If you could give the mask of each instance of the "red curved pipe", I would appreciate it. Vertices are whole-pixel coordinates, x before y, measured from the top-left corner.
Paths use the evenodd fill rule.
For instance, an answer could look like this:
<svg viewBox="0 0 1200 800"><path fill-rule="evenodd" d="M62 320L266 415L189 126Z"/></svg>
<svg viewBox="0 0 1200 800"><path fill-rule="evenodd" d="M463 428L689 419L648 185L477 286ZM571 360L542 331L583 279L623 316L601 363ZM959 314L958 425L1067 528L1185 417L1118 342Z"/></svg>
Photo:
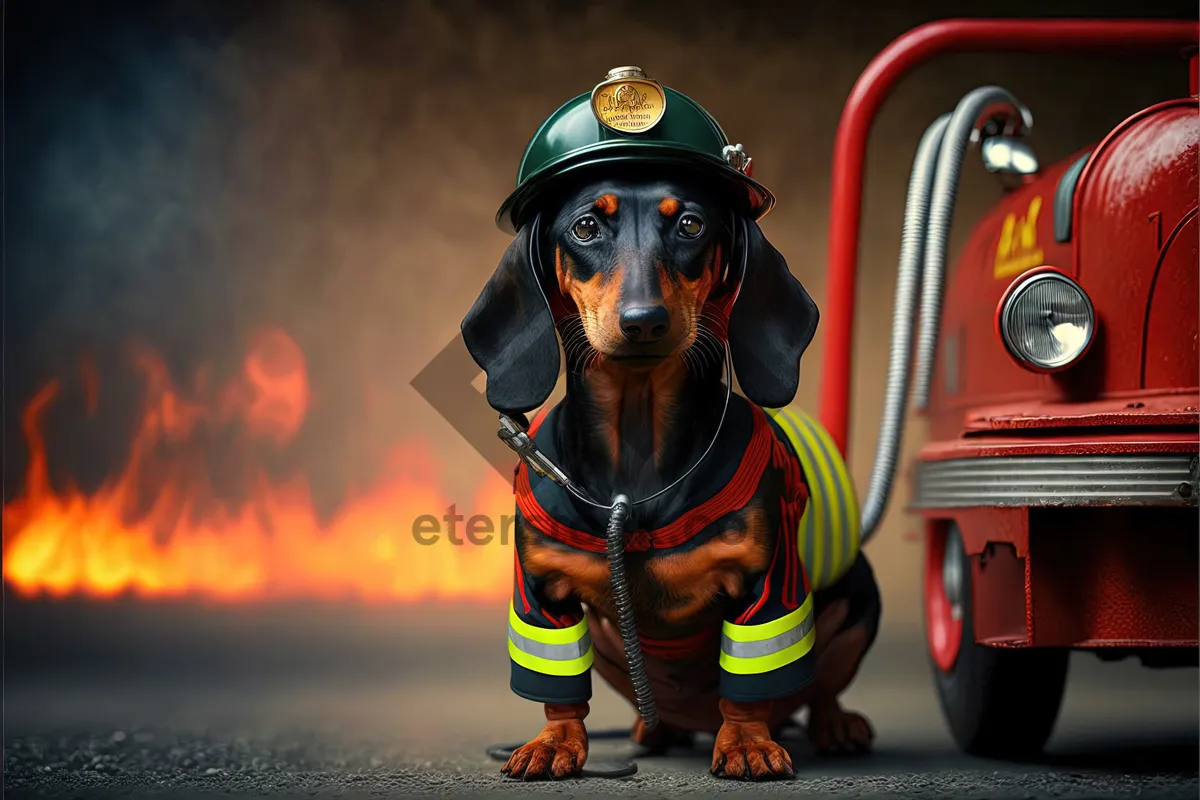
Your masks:
<svg viewBox="0 0 1200 800"><path fill-rule="evenodd" d="M1188 48L1200 40L1200 23L1195 21L1101 20L954 19L925 24L899 37L872 60L854 86L841 115L834 148L828 263L828 291L822 314L824 330L822 360L823 370L819 401L819 417L843 454L847 452L853 327L865 156L869 130L879 109L898 81L915 67L939 55L952 52L1095 53L1111 54Z"/></svg>

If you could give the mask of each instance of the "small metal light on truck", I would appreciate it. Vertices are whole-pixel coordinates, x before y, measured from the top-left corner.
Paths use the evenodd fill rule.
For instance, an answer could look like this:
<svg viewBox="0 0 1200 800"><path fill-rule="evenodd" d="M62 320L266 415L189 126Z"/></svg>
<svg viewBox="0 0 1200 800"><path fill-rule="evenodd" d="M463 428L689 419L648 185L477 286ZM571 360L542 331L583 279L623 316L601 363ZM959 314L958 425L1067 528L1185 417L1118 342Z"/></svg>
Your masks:
<svg viewBox="0 0 1200 800"><path fill-rule="evenodd" d="M1027 176L1037 174L1039 170L1039 163L1035 153L1028 143L1018 138L1006 136L995 136L983 140L981 147L981 156L985 167L989 172L1005 175Z"/></svg>

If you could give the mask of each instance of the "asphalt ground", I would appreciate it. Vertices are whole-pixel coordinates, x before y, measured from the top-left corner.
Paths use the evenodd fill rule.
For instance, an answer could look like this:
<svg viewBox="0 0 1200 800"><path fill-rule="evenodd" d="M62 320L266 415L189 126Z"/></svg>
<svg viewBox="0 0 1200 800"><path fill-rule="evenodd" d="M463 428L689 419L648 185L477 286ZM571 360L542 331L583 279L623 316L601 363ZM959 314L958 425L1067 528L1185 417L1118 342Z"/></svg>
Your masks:
<svg viewBox="0 0 1200 800"><path fill-rule="evenodd" d="M746 785L708 776L711 739L661 757L639 759L639 774L622 780L585 779L533 784L505 779L483 750L494 742L528 738L540 730L540 709L508 692L502 611L450 607L368 608L320 605L258 607L61 603L31 605L8 600L5 609L5 797L374 797L378 796L531 797L766 796L917 798L1195 798L1200 792L1200 696L1195 669L1149 670L1132 661L1105 664L1088 654L1076 654L1058 727L1045 756L1035 763L1015 764L974 759L957 753L940 716L918 631L885 628L846 701L871 719L878 735L874 755L849 759L815 759L801 737L788 743L798 770L794 781ZM629 726L634 712L597 679L590 729ZM626 742L601 741L593 743L588 765L595 768L635 753Z"/></svg>

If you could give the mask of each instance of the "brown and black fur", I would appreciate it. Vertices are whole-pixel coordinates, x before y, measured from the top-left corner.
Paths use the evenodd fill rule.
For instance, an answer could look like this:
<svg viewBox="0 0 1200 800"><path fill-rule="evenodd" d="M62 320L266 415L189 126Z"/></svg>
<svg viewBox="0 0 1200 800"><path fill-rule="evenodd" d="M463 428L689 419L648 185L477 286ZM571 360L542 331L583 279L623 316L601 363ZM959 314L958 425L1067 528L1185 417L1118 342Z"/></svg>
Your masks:
<svg viewBox="0 0 1200 800"><path fill-rule="evenodd" d="M556 418L564 471L596 497L608 499L620 491L642 498L671 483L701 457L718 427L724 402L723 345L727 340L742 393L753 403L770 408L786 406L796 393L800 358L817 325L817 308L757 226L705 185L681 174L657 181L604 179L576 184L544 207L538 222L525 224L462 326L467 346L488 374L487 399L497 409L518 416L542 404L553 389L559 370L558 333L567 361L567 392ZM818 608L818 677L801 697L765 703L730 703L708 691L695 716L671 726L669 706L662 726L649 736L637 720L633 738L652 747L701 729L717 734L711 771L720 777L761 778L792 775L791 757L772 738L793 713L808 705L811 737L822 751L866 749L873 734L864 719L841 709L836 698L851 680L875 632L847 622L847 602L840 600ZM626 555L639 633L644 638L671 641L720 630L725 603L741 596L747 577L765 569L774 552L780 513L781 473L768 469L750 503L716 521L725 534L683 552ZM604 647L617 625L605 556L572 549L544 535L518 514L517 544L524 567L543 580L548 601L578 599L586 607L597 651L596 670L632 701L621 653ZM578 772L587 756L586 705L546 707L547 724L540 735L514 753L503 771L518 778L560 777ZM670 667L688 674L687 662ZM654 516L654 502L640 512ZM729 307L740 278L738 301ZM533 277L540 268L540 290Z"/></svg>

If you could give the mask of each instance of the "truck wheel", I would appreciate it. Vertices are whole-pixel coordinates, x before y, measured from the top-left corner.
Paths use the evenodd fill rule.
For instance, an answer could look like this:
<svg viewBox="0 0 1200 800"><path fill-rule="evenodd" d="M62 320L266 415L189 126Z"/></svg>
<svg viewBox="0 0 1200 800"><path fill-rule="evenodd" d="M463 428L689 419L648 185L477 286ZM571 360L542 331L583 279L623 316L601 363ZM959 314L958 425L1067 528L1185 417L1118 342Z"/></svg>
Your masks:
<svg viewBox="0 0 1200 800"><path fill-rule="evenodd" d="M958 526L951 524L945 534L935 533L926 538L925 613L927 640L940 705L957 745L965 752L982 757L1017 759L1039 755L1051 734L1061 705L1070 653L1064 649L1001 649L977 644L974 637L970 561L964 553Z"/></svg>

